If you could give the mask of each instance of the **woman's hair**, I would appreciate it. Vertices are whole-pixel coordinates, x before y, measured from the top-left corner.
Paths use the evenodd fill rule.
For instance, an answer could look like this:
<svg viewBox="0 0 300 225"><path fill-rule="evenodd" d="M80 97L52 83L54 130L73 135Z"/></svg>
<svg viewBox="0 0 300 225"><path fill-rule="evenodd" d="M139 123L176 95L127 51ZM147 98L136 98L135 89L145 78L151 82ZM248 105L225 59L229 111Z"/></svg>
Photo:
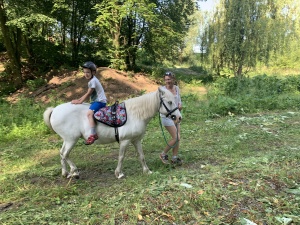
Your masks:
<svg viewBox="0 0 300 225"><path fill-rule="evenodd" d="M165 72L164 77L168 76L169 77L173 78L174 84L177 85L177 81L175 77L175 74L170 71L166 71L168 72Z"/></svg>

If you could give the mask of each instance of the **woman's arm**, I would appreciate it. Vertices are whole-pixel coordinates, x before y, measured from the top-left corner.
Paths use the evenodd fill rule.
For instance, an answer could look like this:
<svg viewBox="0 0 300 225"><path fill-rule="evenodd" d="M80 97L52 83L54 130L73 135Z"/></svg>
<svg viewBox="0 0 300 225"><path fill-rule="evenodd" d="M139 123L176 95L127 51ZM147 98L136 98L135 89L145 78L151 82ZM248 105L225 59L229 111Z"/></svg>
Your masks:
<svg viewBox="0 0 300 225"><path fill-rule="evenodd" d="M178 99L178 107L180 111L182 108L182 103L181 99L180 90L178 86L176 86L177 91L176 91Z"/></svg>

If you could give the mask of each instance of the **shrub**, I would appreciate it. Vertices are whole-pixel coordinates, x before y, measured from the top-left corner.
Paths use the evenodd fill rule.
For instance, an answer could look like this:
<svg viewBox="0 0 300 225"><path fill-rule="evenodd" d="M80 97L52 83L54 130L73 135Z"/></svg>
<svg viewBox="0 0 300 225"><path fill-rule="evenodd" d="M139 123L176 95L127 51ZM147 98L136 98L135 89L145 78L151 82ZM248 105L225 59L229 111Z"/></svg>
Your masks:
<svg viewBox="0 0 300 225"><path fill-rule="evenodd" d="M217 115L227 115L230 113L239 113L240 109L238 101L235 100L235 99L225 96L221 96L221 95L214 98L209 99L207 103L207 107L205 111L206 114L210 116Z"/></svg>
<svg viewBox="0 0 300 225"><path fill-rule="evenodd" d="M282 77L262 75L259 75L251 78L249 77L238 78L234 77L230 78L220 78L214 83L212 85L207 96L208 100L205 111L210 115L218 114L225 115L229 112L237 113L248 112L250 113L262 110L273 110L278 109L299 108L299 100L300 80L299 76L290 76Z"/></svg>
<svg viewBox="0 0 300 225"><path fill-rule="evenodd" d="M44 79L42 78L38 78L33 80L28 80L27 79L26 84L30 91L34 91L35 90L39 87L40 87L48 82Z"/></svg>

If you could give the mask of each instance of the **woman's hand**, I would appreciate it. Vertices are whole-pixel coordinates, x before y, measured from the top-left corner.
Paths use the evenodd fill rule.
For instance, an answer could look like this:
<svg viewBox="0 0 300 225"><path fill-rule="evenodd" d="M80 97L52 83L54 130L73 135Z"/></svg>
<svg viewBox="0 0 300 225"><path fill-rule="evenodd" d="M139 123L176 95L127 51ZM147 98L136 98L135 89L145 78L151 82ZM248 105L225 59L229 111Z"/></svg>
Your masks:
<svg viewBox="0 0 300 225"><path fill-rule="evenodd" d="M178 104L178 108L180 112L182 109L182 105L180 104Z"/></svg>

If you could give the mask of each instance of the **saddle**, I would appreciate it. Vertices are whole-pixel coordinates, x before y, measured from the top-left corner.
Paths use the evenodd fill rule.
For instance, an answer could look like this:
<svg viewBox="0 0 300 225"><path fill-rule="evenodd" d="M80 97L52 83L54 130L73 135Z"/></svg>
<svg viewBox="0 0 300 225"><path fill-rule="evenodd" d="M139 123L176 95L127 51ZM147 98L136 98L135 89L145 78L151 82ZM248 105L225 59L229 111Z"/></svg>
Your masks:
<svg viewBox="0 0 300 225"><path fill-rule="evenodd" d="M125 103L123 102L119 104L118 101L113 104L114 105L104 107L94 113L94 117L97 121L112 127L120 127L124 125L126 123L127 119L127 115L126 110Z"/></svg>
<svg viewBox="0 0 300 225"><path fill-rule="evenodd" d="M123 126L126 122L127 120L127 116L125 104L124 102L120 103L120 105L118 101L116 101L113 105L104 107L94 113L94 117L97 121L109 126L115 128L115 137L118 142L119 142L119 140L118 127L119 127Z"/></svg>

